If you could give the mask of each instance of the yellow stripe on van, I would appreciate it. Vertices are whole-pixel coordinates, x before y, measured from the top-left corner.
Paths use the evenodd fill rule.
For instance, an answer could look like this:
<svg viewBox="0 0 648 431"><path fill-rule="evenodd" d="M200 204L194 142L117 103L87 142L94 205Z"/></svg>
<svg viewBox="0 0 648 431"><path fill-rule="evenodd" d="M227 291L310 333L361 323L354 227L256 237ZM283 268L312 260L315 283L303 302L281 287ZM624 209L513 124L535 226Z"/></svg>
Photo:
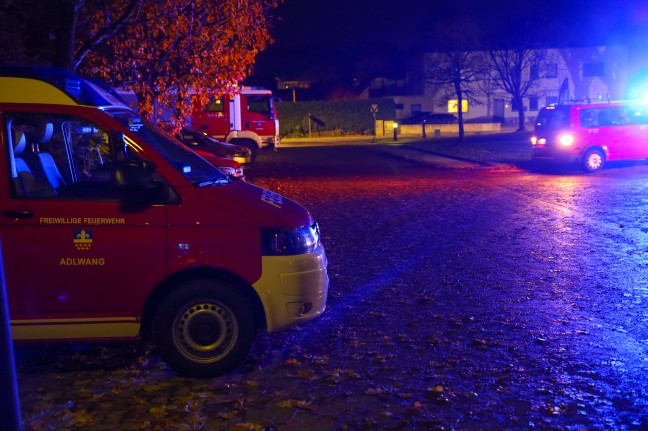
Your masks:
<svg viewBox="0 0 648 431"><path fill-rule="evenodd" d="M59 319L11 320L12 336L14 340L46 340L79 339L124 338L136 337L139 333L140 323L138 319L134 317L124 318Z"/></svg>
<svg viewBox="0 0 648 431"><path fill-rule="evenodd" d="M72 105L77 105L76 102L63 92L51 84L38 80L26 78L12 77L0 77L0 103L22 103Z"/></svg>

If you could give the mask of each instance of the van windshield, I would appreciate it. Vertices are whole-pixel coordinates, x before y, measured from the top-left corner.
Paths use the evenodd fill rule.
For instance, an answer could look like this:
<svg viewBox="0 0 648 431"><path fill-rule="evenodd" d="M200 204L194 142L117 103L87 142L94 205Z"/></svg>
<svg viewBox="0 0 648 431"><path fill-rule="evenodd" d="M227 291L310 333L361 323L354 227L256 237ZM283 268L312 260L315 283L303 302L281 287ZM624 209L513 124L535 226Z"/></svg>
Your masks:
<svg viewBox="0 0 648 431"><path fill-rule="evenodd" d="M535 128L536 132L541 132L556 131L561 129L570 128L570 112L569 107L555 106L551 106L542 109L539 113Z"/></svg>
<svg viewBox="0 0 648 431"><path fill-rule="evenodd" d="M220 182L227 179L218 169L152 123L130 111L114 111L107 111L130 131L142 139L156 151L179 172L192 183L196 185L200 185L208 183Z"/></svg>

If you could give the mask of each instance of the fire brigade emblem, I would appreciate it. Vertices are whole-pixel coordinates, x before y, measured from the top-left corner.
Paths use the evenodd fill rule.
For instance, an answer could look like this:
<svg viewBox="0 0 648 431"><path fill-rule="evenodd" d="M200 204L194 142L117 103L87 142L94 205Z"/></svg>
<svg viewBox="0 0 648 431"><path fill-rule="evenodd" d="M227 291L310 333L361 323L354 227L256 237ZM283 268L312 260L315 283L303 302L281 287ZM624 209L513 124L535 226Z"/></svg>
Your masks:
<svg viewBox="0 0 648 431"><path fill-rule="evenodd" d="M261 200L270 204L278 208L281 208L282 204L282 196L276 193L264 189L262 193Z"/></svg>
<svg viewBox="0 0 648 431"><path fill-rule="evenodd" d="M73 241L76 249L80 251L85 251L89 250L91 246L93 241L92 234L92 230L75 230L74 232Z"/></svg>

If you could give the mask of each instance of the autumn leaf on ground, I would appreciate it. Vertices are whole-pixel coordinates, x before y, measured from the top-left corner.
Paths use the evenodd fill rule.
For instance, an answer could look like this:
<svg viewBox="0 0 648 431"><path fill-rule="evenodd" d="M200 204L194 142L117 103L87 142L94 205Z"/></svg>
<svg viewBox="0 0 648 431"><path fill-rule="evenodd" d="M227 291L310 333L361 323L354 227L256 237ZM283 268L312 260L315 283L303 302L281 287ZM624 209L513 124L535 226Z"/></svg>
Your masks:
<svg viewBox="0 0 648 431"><path fill-rule="evenodd" d="M162 416L162 415L166 414L166 413L168 409L166 406L156 406L158 407L153 407L149 409L149 412L154 415Z"/></svg>
<svg viewBox="0 0 648 431"><path fill-rule="evenodd" d="M239 410L231 410L229 411L223 412L219 412L218 415L220 418L227 419L227 420L232 419L237 416L240 412Z"/></svg>
<svg viewBox="0 0 648 431"><path fill-rule="evenodd" d="M416 412L418 412L424 409L425 409L425 405L419 401L416 401L413 406L413 410Z"/></svg>
<svg viewBox="0 0 648 431"><path fill-rule="evenodd" d="M301 366L301 365L300 361L294 358L288 358L284 363L284 365L288 366L297 367Z"/></svg>
<svg viewBox="0 0 648 431"><path fill-rule="evenodd" d="M63 417L64 420L69 423L73 426L84 428L96 424L93 416L85 410L81 410L76 412L67 411Z"/></svg>
<svg viewBox="0 0 648 431"><path fill-rule="evenodd" d="M311 409L312 402L307 401L303 400L285 400L280 402L276 403L279 407L290 408L295 408L293 407L304 409Z"/></svg>
<svg viewBox="0 0 648 431"><path fill-rule="evenodd" d="M389 392L386 388L382 387L379 387L375 388L370 388L365 391L366 394L371 395L377 395L384 394Z"/></svg>
<svg viewBox="0 0 648 431"><path fill-rule="evenodd" d="M310 369L304 369L297 371L297 373L291 376L296 376L300 378L307 379L311 379L315 377L316 376L314 371Z"/></svg>
<svg viewBox="0 0 648 431"><path fill-rule="evenodd" d="M253 423L243 422L244 423L240 423L233 425L230 429L230 430L235 431L261 431L265 429L267 429L262 425Z"/></svg>
<svg viewBox="0 0 648 431"><path fill-rule="evenodd" d="M359 379L361 376L357 373L351 370L336 369L329 373L328 378L338 383L345 380L352 379Z"/></svg>
<svg viewBox="0 0 648 431"><path fill-rule="evenodd" d="M144 391L149 392L158 391L162 389L163 388L159 385L155 384L148 384L150 385L146 385L143 387Z"/></svg>

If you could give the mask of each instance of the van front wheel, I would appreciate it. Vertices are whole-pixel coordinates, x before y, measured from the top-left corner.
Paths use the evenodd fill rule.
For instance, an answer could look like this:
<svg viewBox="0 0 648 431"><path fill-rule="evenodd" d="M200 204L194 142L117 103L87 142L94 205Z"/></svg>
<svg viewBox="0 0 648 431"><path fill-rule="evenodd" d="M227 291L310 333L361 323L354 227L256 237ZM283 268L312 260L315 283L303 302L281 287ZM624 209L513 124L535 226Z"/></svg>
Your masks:
<svg viewBox="0 0 648 431"><path fill-rule="evenodd" d="M153 329L154 338L161 357L179 374L194 377L211 377L226 373L241 365L249 353L256 335L256 329L251 304L244 295L233 286L211 280L197 280L182 285L170 292L162 301L156 313Z"/></svg>
<svg viewBox="0 0 648 431"><path fill-rule="evenodd" d="M582 166L585 171L590 173L595 172L601 170L605 162L604 154L600 150L596 149L589 149L585 154L582 161Z"/></svg>

